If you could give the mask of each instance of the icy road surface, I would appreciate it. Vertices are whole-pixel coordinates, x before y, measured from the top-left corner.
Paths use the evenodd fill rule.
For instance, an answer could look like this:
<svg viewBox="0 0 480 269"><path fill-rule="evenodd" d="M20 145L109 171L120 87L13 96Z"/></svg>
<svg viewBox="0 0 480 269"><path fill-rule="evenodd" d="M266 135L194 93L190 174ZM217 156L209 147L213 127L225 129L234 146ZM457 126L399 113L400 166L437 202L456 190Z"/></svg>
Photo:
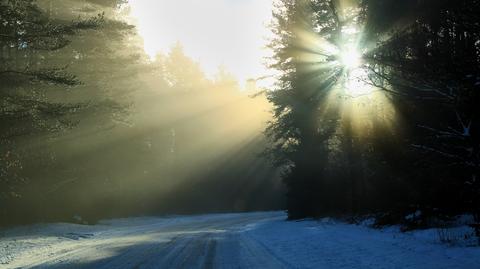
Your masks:
<svg viewBox="0 0 480 269"><path fill-rule="evenodd" d="M223 214L196 216L153 218L134 218L105 221L95 226L86 226L70 224L46 224L21 227L0 232L0 268L110 268L114 269L133 268L316 268L428 268L434 269L449 268L480 268L480 247L450 246L439 243L436 230L419 231L412 233L399 233L397 228L376 230L363 226L352 225L328 220L318 221L286 222L284 213L279 212L263 213Z"/></svg>

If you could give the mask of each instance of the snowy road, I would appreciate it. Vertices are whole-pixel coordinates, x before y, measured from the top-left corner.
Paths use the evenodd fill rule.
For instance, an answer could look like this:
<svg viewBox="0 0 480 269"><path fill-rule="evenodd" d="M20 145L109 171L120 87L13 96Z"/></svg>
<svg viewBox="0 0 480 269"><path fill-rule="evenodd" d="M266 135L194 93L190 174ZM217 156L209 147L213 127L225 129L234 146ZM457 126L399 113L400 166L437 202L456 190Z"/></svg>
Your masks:
<svg viewBox="0 0 480 269"><path fill-rule="evenodd" d="M402 234L394 229L381 230L329 221L284 222L285 214L280 212L265 213L224 214L182 217L156 218L136 218L107 221L95 226L87 226L67 224L36 225L7 230L0 239L0 268L182 268L436 268L480 268L480 247L455 247L439 244L433 230Z"/></svg>

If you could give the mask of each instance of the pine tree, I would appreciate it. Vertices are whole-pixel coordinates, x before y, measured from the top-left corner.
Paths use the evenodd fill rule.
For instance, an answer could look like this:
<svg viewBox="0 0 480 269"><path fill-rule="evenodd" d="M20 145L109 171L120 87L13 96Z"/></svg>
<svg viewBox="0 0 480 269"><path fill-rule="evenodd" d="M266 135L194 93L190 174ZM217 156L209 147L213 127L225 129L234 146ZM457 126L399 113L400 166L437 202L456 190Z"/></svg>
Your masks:
<svg viewBox="0 0 480 269"><path fill-rule="evenodd" d="M417 164L410 182L416 193L415 202L425 211L435 215L434 209L448 215L469 211L478 215L479 202L478 198L479 188L477 178L479 166L479 135L478 82L480 66L479 42L480 38L477 15L480 10L480 1L407 1L400 3L388 3L376 1L365 1L365 12L369 20L369 38L378 43L369 55L372 82L378 87L394 93L392 100L403 115L407 136L404 138L407 146L415 149L416 157L410 156L411 162ZM389 34L383 25L395 25L395 19L404 23L391 28Z"/></svg>
<svg viewBox="0 0 480 269"><path fill-rule="evenodd" d="M342 27L338 12L333 1L279 1L276 9L273 31L276 37L272 42L271 47L275 53L271 67L281 72L274 90L270 91L268 97L274 106L274 119L266 131L274 144L270 150L276 164L284 167L284 179L288 190L287 199L287 206L289 217L293 219L319 215L329 210L329 206L326 200L328 190L326 186L326 181L329 153L329 140L334 134L338 118L338 112L336 106L331 106L327 104L333 90L343 72L342 67L331 63L336 59L332 52L336 47Z"/></svg>

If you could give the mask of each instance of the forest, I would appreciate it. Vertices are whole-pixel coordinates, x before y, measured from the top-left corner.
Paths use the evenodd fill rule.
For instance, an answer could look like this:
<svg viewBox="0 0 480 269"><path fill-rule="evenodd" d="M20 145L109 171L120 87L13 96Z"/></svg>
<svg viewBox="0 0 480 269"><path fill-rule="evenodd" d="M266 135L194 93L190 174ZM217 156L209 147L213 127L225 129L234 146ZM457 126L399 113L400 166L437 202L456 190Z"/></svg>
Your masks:
<svg viewBox="0 0 480 269"><path fill-rule="evenodd" d="M207 75L200 62L188 55L180 41L152 58L144 51L142 37L129 15L128 0L0 0L0 226L59 221L91 223L107 218L149 215L285 210L290 220L340 215L354 222L364 216L376 216L376 226L399 224L406 230L428 227L436 220L448 221L459 215L471 213L476 234L480 236L480 138L480 0L465 0L275 0L269 29L272 33L267 46L273 55L264 60L274 83L262 85L263 74L241 82L223 65L212 75Z"/></svg>
<svg viewBox="0 0 480 269"><path fill-rule="evenodd" d="M283 189L277 169L269 165L261 155L266 143L262 125L269 117L270 106L264 96L251 98L257 91L254 80L248 81L246 90L241 91L237 81L225 68L220 67L213 78L207 77L198 63L184 54L181 43L173 44L170 50L150 60L143 50L141 40L133 26L127 22L120 8L124 1L31 1L1 1L0 26L1 59L0 80L1 93L0 192L0 226L45 221L78 221L92 223L101 218L151 214L215 212L278 209L282 207Z"/></svg>
<svg viewBox="0 0 480 269"><path fill-rule="evenodd" d="M285 1L280 2L274 18L275 39L271 43L275 55L272 67L278 69L281 74L275 90L268 92L268 99L273 105L274 120L269 125L266 132L273 142L270 150L277 164L285 168L283 178L287 188L287 210L290 219L345 214L353 217L364 214L376 214L378 225L402 223L406 229L429 227L434 219L448 219L467 212L474 216L477 224L480 219L480 186L477 178L479 161L478 142L479 136L478 109L480 33L477 15L480 10L479 1L362 1L352 8L340 8L335 1Z"/></svg>

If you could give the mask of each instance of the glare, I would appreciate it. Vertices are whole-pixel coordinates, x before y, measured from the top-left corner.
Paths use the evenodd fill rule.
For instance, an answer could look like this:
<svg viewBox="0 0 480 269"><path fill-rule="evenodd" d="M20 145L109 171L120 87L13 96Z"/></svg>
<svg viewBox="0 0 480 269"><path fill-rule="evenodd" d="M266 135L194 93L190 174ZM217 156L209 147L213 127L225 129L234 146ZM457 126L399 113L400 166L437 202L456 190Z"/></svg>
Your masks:
<svg viewBox="0 0 480 269"><path fill-rule="evenodd" d="M368 96L374 92L375 88L366 82L368 79L368 73L365 69L361 68L355 68L346 73L345 91L349 96L354 98L362 96Z"/></svg>
<svg viewBox="0 0 480 269"><path fill-rule="evenodd" d="M361 55L356 48L351 47L342 51L340 55L340 60L343 66L350 70L355 69L359 67L361 63Z"/></svg>
<svg viewBox="0 0 480 269"><path fill-rule="evenodd" d="M272 0L239 1L225 0L210 0L206 1L190 0L177 0L173 1L161 0L130 0L131 14L135 20L138 32L143 39L145 52L153 59L158 53L167 53L176 42L181 42L186 55L198 61L208 76L212 77L217 73L219 66L223 66L242 83L251 78L257 78L267 75L268 71L263 64L264 59L270 57L272 52L266 49L268 40L273 35L267 26L272 19Z"/></svg>
<svg viewBox="0 0 480 269"><path fill-rule="evenodd" d="M338 108L345 122L338 126L340 133L344 129L344 124L349 123L356 137L360 139L368 137L369 133L365 130L371 130L373 124L382 125L387 128L393 126L397 114L387 95L381 90L372 84L370 77L370 68L366 57L371 49L362 42L364 33L363 26L358 24L356 20L351 20L351 23L342 27L340 37L334 42L324 38L315 31L313 33L300 30L296 34L302 47L296 55L299 61L306 64L306 72L319 73L315 76L311 76L311 85L324 85L325 74L336 76L334 81L329 87L326 96L322 86L320 94L325 97L322 101L322 114L332 108ZM347 2L341 0L338 2ZM320 116L329 116L323 114Z"/></svg>
<svg viewBox="0 0 480 269"><path fill-rule="evenodd" d="M368 74L366 70L362 65L362 55L355 45L351 44L353 45L346 46L340 51L338 56L340 64L344 67L345 83L344 82L345 92L351 97L369 96L375 89L369 84L365 82L368 80Z"/></svg>

